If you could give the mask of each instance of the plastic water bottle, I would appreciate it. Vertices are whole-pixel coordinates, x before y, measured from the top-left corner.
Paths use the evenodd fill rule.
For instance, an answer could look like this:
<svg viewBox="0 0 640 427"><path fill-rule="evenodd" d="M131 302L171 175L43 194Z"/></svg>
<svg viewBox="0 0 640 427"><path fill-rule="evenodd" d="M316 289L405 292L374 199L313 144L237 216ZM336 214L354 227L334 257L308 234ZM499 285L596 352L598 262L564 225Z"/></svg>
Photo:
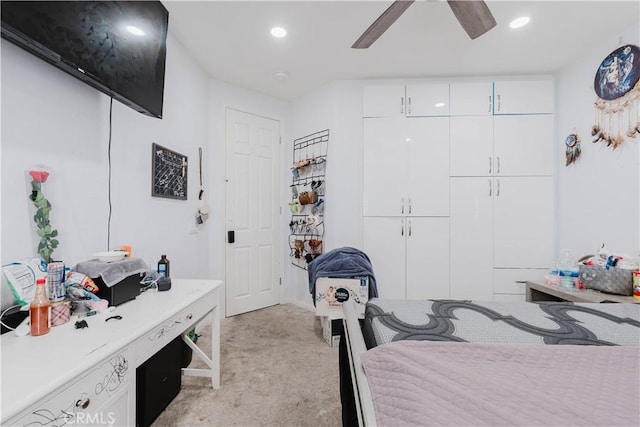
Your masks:
<svg viewBox="0 0 640 427"><path fill-rule="evenodd" d="M560 257L558 261L558 273L560 277L560 283L561 287L570 288L574 287L573 279L571 276L571 270L574 265L573 259L571 253L568 249L562 249Z"/></svg>

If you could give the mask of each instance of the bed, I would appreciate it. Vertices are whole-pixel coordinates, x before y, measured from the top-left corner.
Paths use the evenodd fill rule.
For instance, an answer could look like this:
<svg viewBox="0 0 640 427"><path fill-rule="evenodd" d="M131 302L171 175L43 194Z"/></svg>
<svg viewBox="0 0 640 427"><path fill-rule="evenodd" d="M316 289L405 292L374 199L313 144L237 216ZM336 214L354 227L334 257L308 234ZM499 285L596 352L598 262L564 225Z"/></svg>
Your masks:
<svg viewBox="0 0 640 427"><path fill-rule="evenodd" d="M343 425L554 425L640 426L640 304L575 304L563 302L528 303L524 302L484 302L441 300L392 300L373 298L367 305L364 321L359 321L352 305L345 303L344 335L340 351Z"/></svg>

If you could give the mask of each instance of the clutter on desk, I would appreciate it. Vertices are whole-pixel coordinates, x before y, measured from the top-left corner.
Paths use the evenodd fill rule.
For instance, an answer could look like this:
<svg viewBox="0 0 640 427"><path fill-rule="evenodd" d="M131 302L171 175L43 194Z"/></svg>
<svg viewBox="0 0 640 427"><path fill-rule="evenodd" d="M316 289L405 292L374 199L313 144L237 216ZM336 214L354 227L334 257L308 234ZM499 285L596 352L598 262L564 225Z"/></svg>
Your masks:
<svg viewBox="0 0 640 427"><path fill-rule="evenodd" d="M167 258L167 256L163 254L157 264L157 271L160 275L162 277L170 277L170 262Z"/></svg>
<svg viewBox="0 0 640 427"><path fill-rule="evenodd" d="M91 277L93 281L97 286L98 290L96 294L99 298L107 300L109 304L115 306L136 298L140 291L140 283L141 279L149 269L145 261L139 258L135 258L131 257L111 262L105 262L98 260L90 260L78 263L73 270Z"/></svg>
<svg viewBox="0 0 640 427"><path fill-rule="evenodd" d="M37 336L49 333L51 325L51 303L47 297L45 284L46 284L45 278L39 278L36 282L34 297L30 304L29 312L30 314L30 332L32 336Z"/></svg>
<svg viewBox="0 0 640 427"><path fill-rule="evenodd" d="M551 270L544 276L546 284L566 288L589 289L607 293L629 296L635 294L633 280L634 271L638 271L640 277L639 258L612 252L603 243L595 253L586 255L576 260L567 249L562 250L555 269ZM640 285L638 291L640 300Z"/></svg>
<svg viewBox="0 0 640 427"><path fill-rule="evenodd" d="M579 266L579 273L580 281L583 285L585 289L591 289L606 293L630 296L634 294L633 276L633 272L639 270L639 259L610 251L603 243L593 256L583 257Z"/></svg>

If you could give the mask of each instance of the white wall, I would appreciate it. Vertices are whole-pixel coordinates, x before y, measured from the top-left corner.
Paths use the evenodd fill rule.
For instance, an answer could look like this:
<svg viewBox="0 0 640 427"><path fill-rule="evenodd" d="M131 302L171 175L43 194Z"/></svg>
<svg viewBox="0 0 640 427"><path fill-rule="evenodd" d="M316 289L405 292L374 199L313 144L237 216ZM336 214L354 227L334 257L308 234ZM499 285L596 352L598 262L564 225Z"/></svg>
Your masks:
<svg viewBox="0 0 640 427"><path fill-rule="evenodd" d="M334 81L293 102L291 108L291 131L285 147L283 168L286 172L283 188L287 189L293 180L290 171L293 161L293 140L326 129L330 130L327 157L325 181L324 252L347 245L361 249L362 239L362 91L363 82L359 81ZM284 291L283 300L299 303L310 308L314 306L308 288L308 272L292 265L286 245L285 250L284 280L286 285ZM282 211L287 212L284 219L285 244L288 244L290 214L286 204ZM291 200L291 193L287 191L285 204Z"/></svg>
<svg viewBox="0 0 640 427"><path fill-rule="evenodd" d="M560 71L557 76L557 177L557 249L569 249L575 257L595 252L603 242L609 250L638 257L640 246L640 207L639 138L628 138L614 151L601 142L592 144L591 128L595 123L593 104L596 98L593 86L595 73L602 60L618 47L621 38L624 44L640 45L640 26L636 26L602 40L600 44L592 47L588 55L572 62L571 66ZM575 128L581 140L582 154L575 164L565 167L564 140Z"/></svg>
<svg viewBox="0 0 640 427"><path fill-rule="evenodd" d="M113 105L113 131L111 144L112 172L111 190L112 208L110 247L107 249L109 100L107 96L4 40L1 45L2 73L2 181L1 254L2 264L36 255L36 241L28 197L29 186L24 172L42 163L52 172L44 188L45 196L52 202L51 223L59 232L60 245L54 253L54 258L62 260L69 266L90 258L93 253L131 244L134 257L141 257L153 267L163 253L170 259L172 276L200 278L211 277L208 236L203 231L191 234L197 203L197 147L208 145L208 78L170 34L168 40L163 120L149 118L115 101ZM151 197L151 146L154 142L184 154L189 158L188 201ZM7 297L6 286L2 286L3 297Z"/></svg>

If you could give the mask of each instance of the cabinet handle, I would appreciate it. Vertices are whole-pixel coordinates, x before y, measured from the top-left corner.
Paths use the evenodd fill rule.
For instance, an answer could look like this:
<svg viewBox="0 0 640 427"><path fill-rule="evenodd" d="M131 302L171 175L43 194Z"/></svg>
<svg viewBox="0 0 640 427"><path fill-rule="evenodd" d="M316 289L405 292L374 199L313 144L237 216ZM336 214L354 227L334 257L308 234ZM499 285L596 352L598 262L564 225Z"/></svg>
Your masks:
<svg viewBox="0 0 640 427"><path fill-rule="evenodd" d="M412 207L411 198L408 198L408 213L411 214L412 212Z"/></svg>
<svg viewBox="0 0 640 427"><path fill-rule="evenodd" d="M402 205L401 206L401 214L404 214L404 198L402 198L401 201Z"/></svg>
<svg viewBox="0 0 640 427"><path fill-rule="evenodd" d="M85 409L89 406L90 402L90 400L88 397L84 397L84 398L79 399L75 402L75 406L78 408Z"/></svg>
<svg viewBox="0 0 640 427"><path fill-rule="evenodd" d="M500 182L498 178L497 182L497 186L496 197L499 197L500 193Z"/></svg>
<svg viewBox="0 0 640 427"><path fill-rule="evenodd" d="M410 219L408 222L408 236L411 236L412 234L411 227L412 223Z"/></svg>
<svg viewBox="0 0 640 427"><path fill-rule="evenodd" d="M408 114L411 114L412 106L412 102L411 97L408 97Z"/></svg>
<svg viewBox="0 0 640 427"><path fill-rule="evenodd" d="M528 282L525 280L515 280L515 283L521 284L525 284Z"/></svg>
<svg viewBox="0 0 640 427"><path fill-rule="evenodd" d="M489 169L488 173L491 173L492 171L492 158L493 157L489 156Z"/></svg>
<svg viewBox="0 0 640 427"><path fill-rule="evenodd" d="M404 220L401 220L401 236L404 236L404 229L405 225L404 224Z"/></svg>
<svg viewBox="0 0 640 427"><path fill-rule="evenodd" d="M491 113L492 101L492 96L490 95L489 97L488 112Z"/></svg>
<svg viewBox="0 0 640 427"><path fill-rule="evenodd" d="M497 161L497 165L496 172L498 175L500 172L500 157L498 156L496 157Z"/></svg>
<svg viewBox="0 0 640 427"><path fill-rule="evenodd" d="M501 98L500 94L497 94L497 111L500 112L501 104Z"/></svg>
<svg viewBox="0 0 640 427"><path fill-rule="evenodd" d="M400 113L403 114L404 112L404 97L401 97L400 108Z"/></svg>
<svg viewBox="0 0 640 427"><path fill-rule="evenodd" d="M489 197L493 196L492 195L492 180L490 179L488 180L489 186Z"/></svg>

